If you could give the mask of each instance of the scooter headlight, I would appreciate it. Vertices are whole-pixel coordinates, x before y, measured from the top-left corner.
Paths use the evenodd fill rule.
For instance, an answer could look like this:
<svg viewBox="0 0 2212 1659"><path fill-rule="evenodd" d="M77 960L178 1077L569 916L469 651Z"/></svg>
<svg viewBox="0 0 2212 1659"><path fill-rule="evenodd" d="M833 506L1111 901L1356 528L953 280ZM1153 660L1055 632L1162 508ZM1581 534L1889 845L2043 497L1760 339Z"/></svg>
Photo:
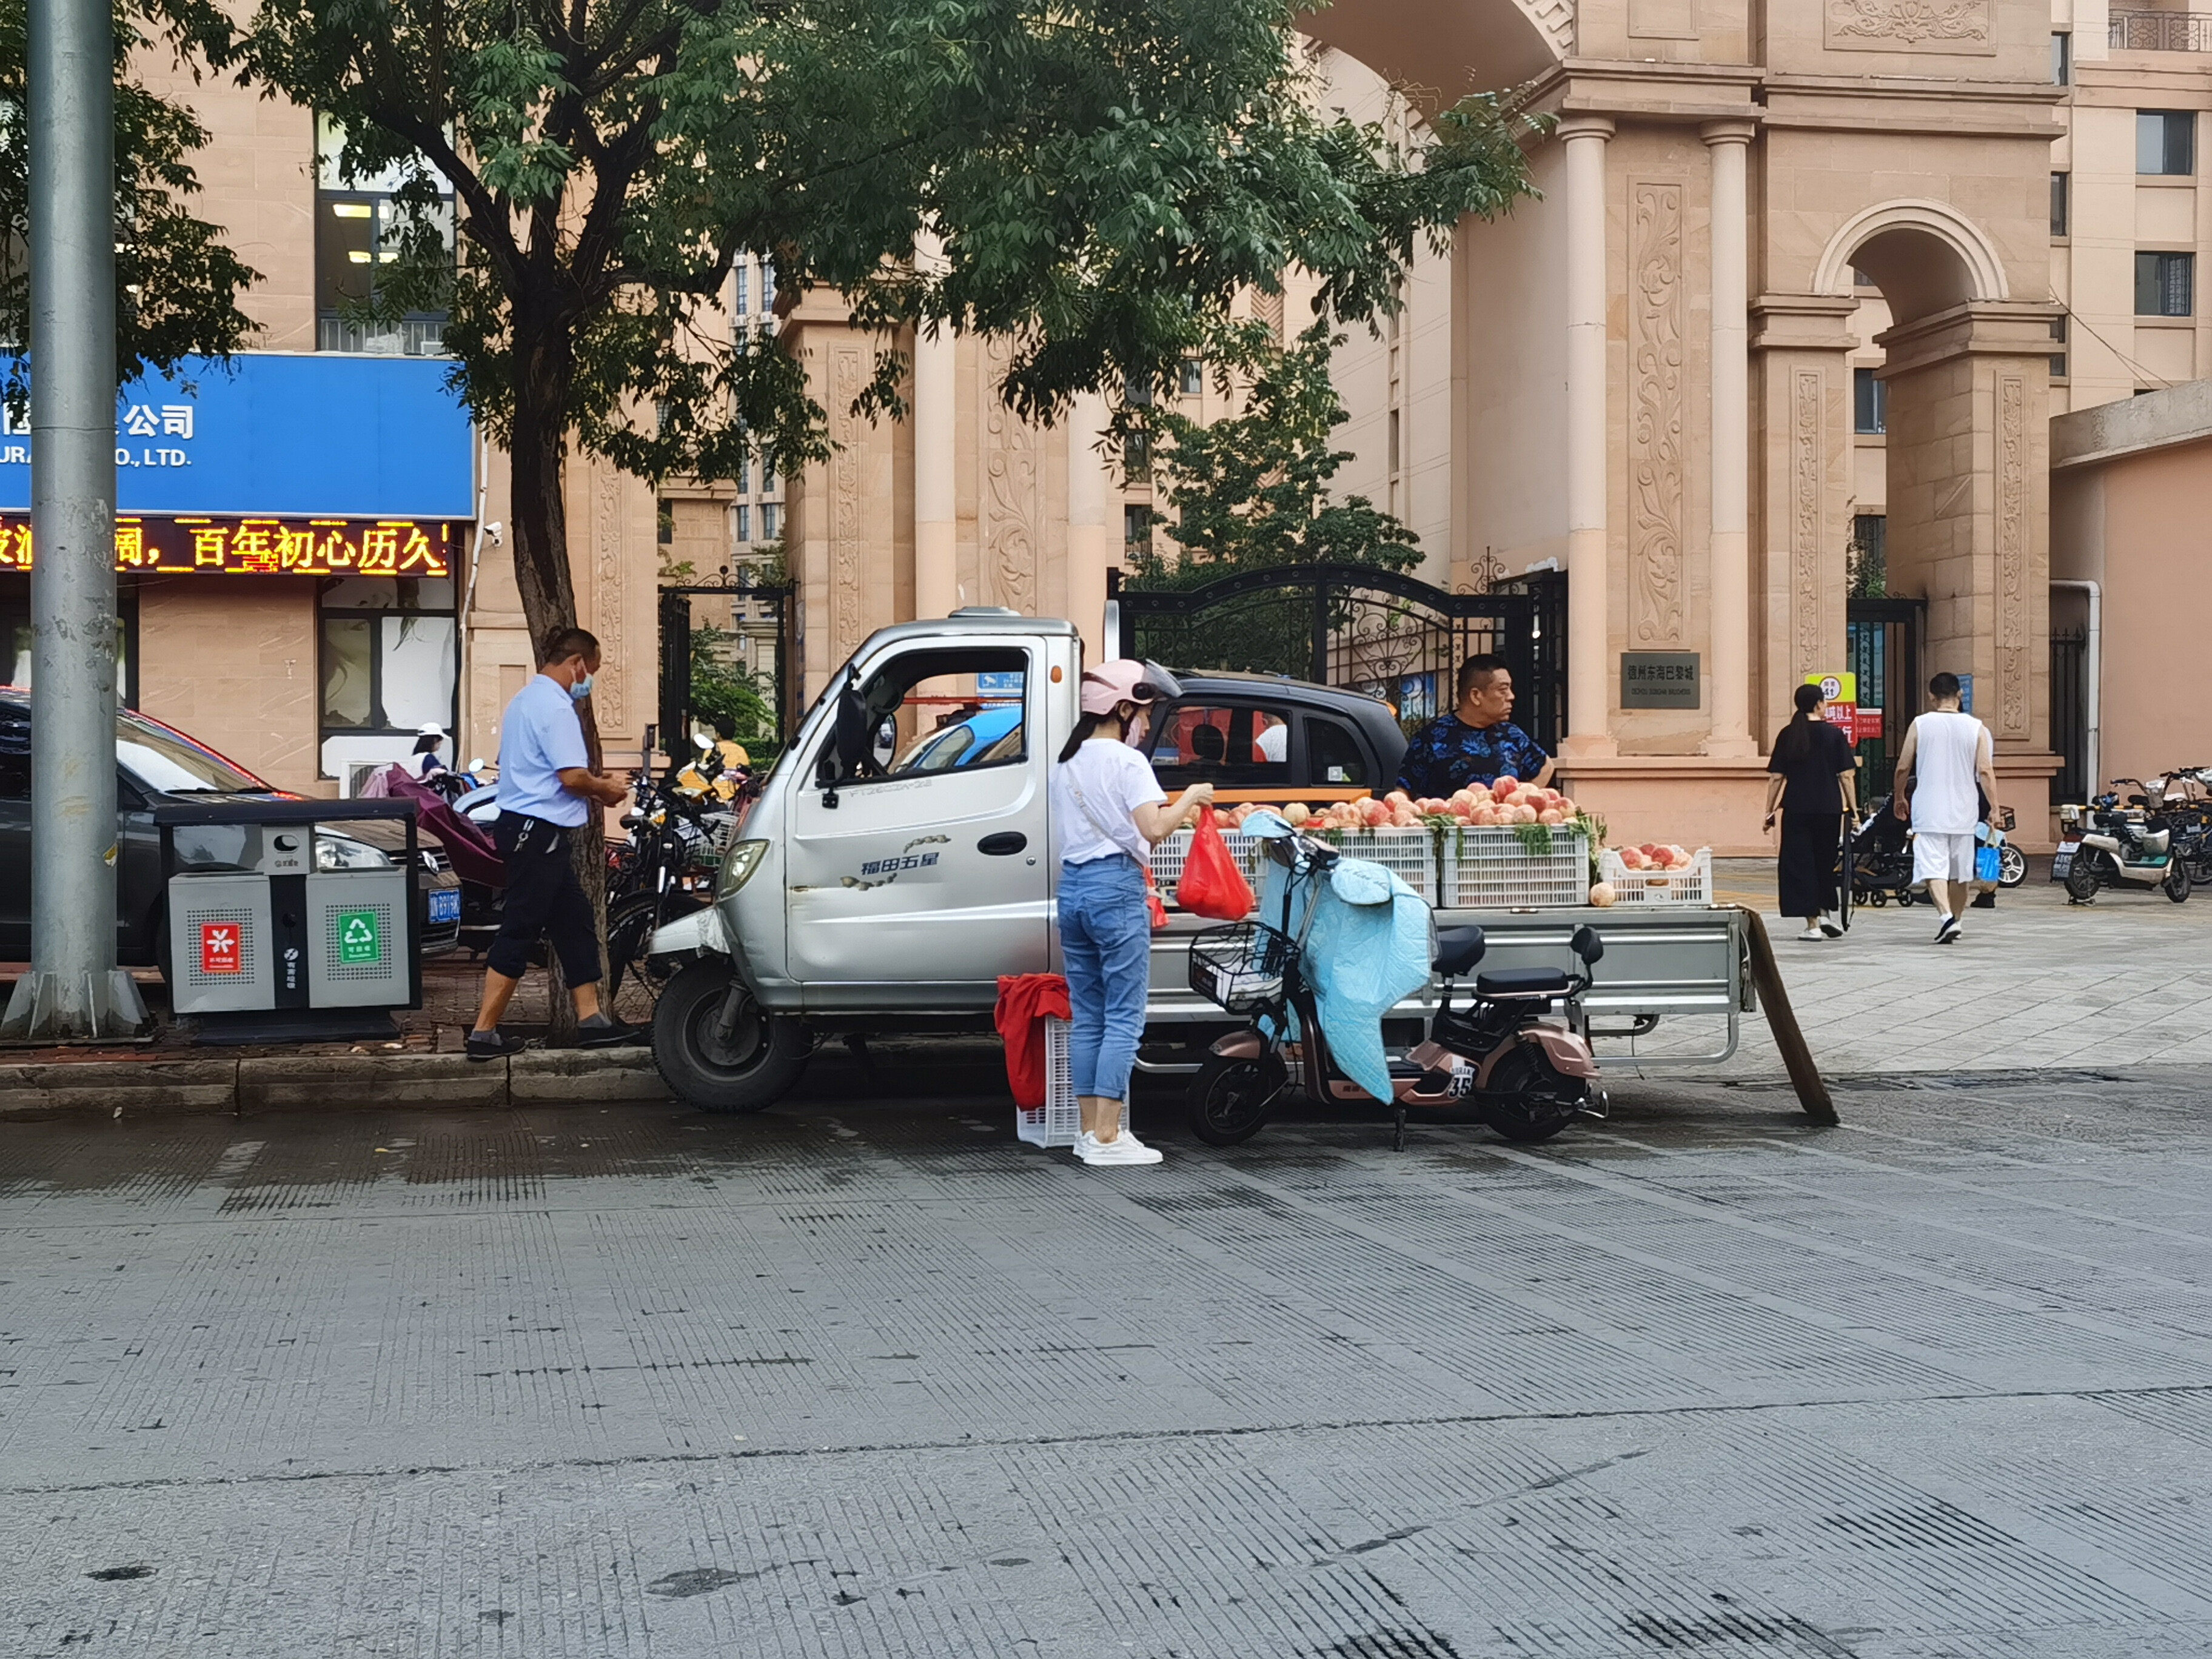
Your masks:
<svg viewBox="0 0 2212 1659"><path fill-rule="evenodd" d="M2062 805L2059 810L2059 819L2062 826L2068 829L2078 828L2081 821L2083 809L2075 805Z"/></svg>
<svg viewBox="0 0 2212 1659"><path fill-rule="evenodd" d="M717 875L716 891L718 897L726 897L740 890L759 866L769 848L767 841L744 840L733 842L723 860Z"/></svg>

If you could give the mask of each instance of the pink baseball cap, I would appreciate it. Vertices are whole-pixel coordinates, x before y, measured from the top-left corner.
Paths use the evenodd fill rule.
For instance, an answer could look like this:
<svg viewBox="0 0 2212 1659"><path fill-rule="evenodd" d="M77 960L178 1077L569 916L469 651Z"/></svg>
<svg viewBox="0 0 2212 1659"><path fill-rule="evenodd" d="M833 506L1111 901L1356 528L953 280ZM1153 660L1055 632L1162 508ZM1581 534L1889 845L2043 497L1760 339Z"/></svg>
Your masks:
<svg viewBox="0 0 2212 1659"><path fill-rule="evenodd" d="M1123 701L1142 705L1180 695L1180 687L1173 676L1156 665L1129 659L1110 659L1085 672L1081 684L1080 710L1086 714L1109 714Z"/></svg>

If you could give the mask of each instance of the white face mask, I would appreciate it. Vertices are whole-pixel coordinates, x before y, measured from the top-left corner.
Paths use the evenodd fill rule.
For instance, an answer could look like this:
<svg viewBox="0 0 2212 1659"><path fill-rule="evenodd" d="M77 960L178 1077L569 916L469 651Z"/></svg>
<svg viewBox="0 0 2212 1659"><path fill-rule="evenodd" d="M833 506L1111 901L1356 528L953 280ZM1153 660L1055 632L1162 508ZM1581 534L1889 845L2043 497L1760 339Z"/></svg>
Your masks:
<svg viewBox="0 0 2212 1659"><path fill-rule="evenodd" d="M1131 747L1140 747L1143 740L1149 730L1150 713L1142 707L1137 707L1124 724L1123 741Z"/></svg>

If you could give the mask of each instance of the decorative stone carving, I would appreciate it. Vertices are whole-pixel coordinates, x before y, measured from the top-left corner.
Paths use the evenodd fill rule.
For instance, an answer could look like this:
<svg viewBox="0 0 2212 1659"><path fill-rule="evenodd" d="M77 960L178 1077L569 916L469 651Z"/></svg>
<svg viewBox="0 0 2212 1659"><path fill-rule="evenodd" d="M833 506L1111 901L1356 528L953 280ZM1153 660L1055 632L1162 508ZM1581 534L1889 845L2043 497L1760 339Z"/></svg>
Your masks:
<svg viewBox="0 0 2212 1659"><path fill-rule="evenodd" d="M1519 0L1521 9L1539 29L1559 58L1565 58L1573 52L1576 32L1576 7L1573 0Z"/></svg>
<svg viewBox="0 0 2212 1659"><path fill-rule="evenodd" d="M1012 343L1002 336L987 339L980 394L983 399L985 483L980 578L989 602L1029 615L1035 611L1038 581L1040 496L1038 434L1005 404L1000 390L1012 356Z"/></svg>
<svg viewBox="0 0 2212 1659"><path fill-rule="evenodd" d="M2006 737L2027 738L2031 730L2029 623L2029 525L2027 473L2027 383L2020 375L2002 375L1996 382L1996 578L1999 731Z"/></svg>
<svg viewBox="0 0 2212 1659"><path fill-rule="evenodd" d="M1631 319L1633 419L1629 440L1632 507L1630 545L1633 634L1639 645L1679 644L1683 634L1683 550L1685 534L1683 185L1678 181L1639 180L1632 184L1629 251L1633 307Z"/></svg>
<svg viewBox="0 0 2212 1659"><path fill-rule="evenodd" d="M830 490L829 522L830 609L832 629L831 659L840 659L859 647L864 635L862 576L864 524L860 498L861 445L864 436L854 405L864 381L863 351L857 344L837 346L832 350L829 417L833 452L829 464Z"/></svg>
<svg viewBox="0 0 2212 1659"><path fill-rule="evenodd" d="M624 667L594 682L595 718L604 730L627 731L627 677L631 668L623 648L626 616L622 506L623 477L612 466L603 462L596 465L592 491L592 560L594 586L593 630L601 643L603 659Z"/></svg>
<svg viewBox="0 0 2212 1659"><path fill-rule="evenodd" d="M1825 460L1822 425L1824 378L1820 368L1808 366L1794 369L1791 386L1790 441L1790 559L1794 644L1792 677L1820 669L1824 656L1820 625L1820 561L1822 495Z"/></svg>
<svg viewBox="0 0 2212 1659"><path fill-rule="evenodd" d="M1891 51L1929 53L1990 55L1996 52L1991 0L1826 0L1826 44L1832 49Z"/></svg>

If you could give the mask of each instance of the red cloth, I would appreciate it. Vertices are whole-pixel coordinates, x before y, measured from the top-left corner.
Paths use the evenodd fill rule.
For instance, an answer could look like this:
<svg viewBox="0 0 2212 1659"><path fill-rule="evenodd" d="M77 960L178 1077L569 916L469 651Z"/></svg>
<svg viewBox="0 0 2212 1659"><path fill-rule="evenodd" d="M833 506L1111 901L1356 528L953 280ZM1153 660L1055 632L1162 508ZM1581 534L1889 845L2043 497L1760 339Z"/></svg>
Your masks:
<svg viewBox="0 0 2212 1659"><path fill-rule="evenodd" d="M1046 1056L1043 1021L1048 1018L1072 1020L1067 983L1061 975L1048 974L1000 976L994 1022L1004 1041L1009 1083L1018 1109L1033 1111L1044 1106L1047 1091Z"/></svg>

